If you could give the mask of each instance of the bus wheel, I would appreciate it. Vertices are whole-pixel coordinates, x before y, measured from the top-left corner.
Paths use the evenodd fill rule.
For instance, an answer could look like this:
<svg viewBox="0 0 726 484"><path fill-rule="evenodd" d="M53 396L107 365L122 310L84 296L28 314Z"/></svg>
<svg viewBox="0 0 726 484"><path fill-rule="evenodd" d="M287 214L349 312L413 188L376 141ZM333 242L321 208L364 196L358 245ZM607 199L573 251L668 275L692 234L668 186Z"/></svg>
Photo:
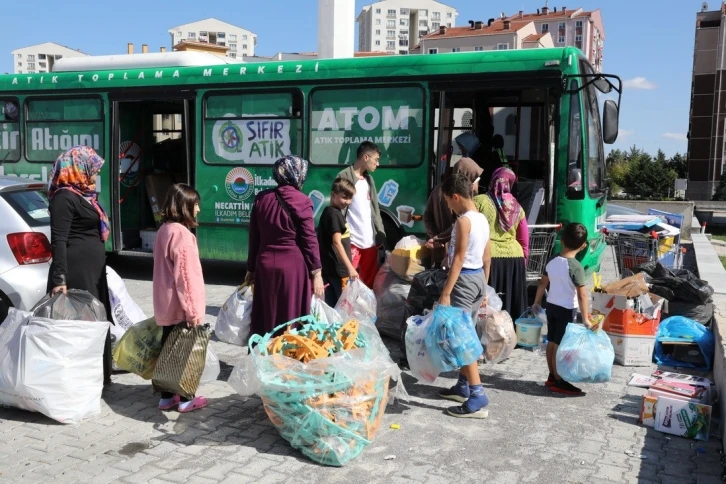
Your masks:
<svg viewBox="0 0 726 484"><path fill-rule="evenodd" d="M392 252L396 245L406 234L404 229L393 218L390 214L386 212L381 213L384 228L386 235L385 249Z"/></svg>

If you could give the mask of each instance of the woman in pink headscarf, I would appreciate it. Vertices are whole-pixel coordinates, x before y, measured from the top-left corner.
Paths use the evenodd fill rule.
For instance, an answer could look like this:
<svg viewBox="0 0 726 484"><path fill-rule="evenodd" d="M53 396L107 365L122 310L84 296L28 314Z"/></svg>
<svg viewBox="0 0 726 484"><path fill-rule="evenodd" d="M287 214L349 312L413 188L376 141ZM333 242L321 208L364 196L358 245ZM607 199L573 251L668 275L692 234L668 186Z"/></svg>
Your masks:
<svg viewBox="0 0 726 484"><path fill-rule="evenodd" d="M488 219L490 230L491 260L489 283L502 297L503 308L509 312L513 319L518 317L527 309L526 261L529 251L529 236L525 213L521 206L511 192L512 187L516 181L516 176L509 168L501 167L494 171L487 194L475 197L474 201L478 209Z"/></svg>

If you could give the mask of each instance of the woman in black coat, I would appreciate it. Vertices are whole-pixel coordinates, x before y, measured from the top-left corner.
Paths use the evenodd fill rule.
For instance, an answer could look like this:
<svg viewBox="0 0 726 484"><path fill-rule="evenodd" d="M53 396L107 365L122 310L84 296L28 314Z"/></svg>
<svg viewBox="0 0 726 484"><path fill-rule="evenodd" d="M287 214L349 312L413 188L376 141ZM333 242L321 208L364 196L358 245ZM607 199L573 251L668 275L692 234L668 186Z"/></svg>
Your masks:
<svg viewBox="0 0 726 484"><path fill-rule="evenodd" d="M50 204L52 259L48 282L48 292L54 294L72 289L85 290L105 305L107 316L109 312L109 302L105 269L106 265L105 242L109 235L109 222L105 212L97 201L96 177L105 161L91 148L84 146L75 146L58 157L51 173L48 189ZM107 339L104 355L104 384L110 383L111 366L110 338Z"/></svg>

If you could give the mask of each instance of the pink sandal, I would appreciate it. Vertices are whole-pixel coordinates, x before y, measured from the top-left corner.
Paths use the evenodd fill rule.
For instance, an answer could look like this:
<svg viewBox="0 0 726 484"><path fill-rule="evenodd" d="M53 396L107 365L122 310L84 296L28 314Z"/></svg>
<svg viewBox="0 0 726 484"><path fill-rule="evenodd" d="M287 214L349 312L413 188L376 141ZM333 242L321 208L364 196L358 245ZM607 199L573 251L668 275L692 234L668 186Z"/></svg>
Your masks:
<svg viewBox="0 0 726 484"><path fill-rule="evenodd" d="M171 400L169 403L162 403L163 399L161 400L160 400L158 408L163 411L171 410L172 409L176 407L180 404L180 397L179 395L175 395Z"/></svg>
<svg viewBox="0 0 726 484"><path fill-rule="evenodd" d="M208 402L206 397L202 396L197 396L190 402L183 402L179 405L178 412L181 413L186 413L206 407ZM184 407L181 406L184 405Z"/></svg>

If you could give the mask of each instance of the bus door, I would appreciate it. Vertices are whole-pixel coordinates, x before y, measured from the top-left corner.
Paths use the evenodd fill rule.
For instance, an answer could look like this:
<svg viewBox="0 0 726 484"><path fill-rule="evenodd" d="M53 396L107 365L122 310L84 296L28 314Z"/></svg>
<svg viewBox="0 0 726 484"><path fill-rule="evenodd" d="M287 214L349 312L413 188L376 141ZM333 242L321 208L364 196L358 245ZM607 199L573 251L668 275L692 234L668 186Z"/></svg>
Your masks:
<svg viewBox="0 0 726 484"><path fill-rule="evenodd" d="M117 251L152 253L155 233L161 222L160 211L169 187L175 183L193 183L194 173L191 164L191 154L194 148L193 101L194 93L188 91L171 95L148 92L135 94L111 95L113 120L111 160L118 160L112 167L114 198L113 210L114 246Z"/></svg>
<svg viewBox="0 0 726 484"><path fill-rule="evenodd" d="M198 217L197 239L201 257L207 259L237 261L245 261L247 256L248 228L254 197L260 191L278 186L272 176L272 166L276 160L290 154L303 155L303 94L299 89L275 88L271 89L246 90L215 89L199 91L196 101L197 120L200 134L194 152L196 175L194 185L201 197L201 212Z"/></svg>

